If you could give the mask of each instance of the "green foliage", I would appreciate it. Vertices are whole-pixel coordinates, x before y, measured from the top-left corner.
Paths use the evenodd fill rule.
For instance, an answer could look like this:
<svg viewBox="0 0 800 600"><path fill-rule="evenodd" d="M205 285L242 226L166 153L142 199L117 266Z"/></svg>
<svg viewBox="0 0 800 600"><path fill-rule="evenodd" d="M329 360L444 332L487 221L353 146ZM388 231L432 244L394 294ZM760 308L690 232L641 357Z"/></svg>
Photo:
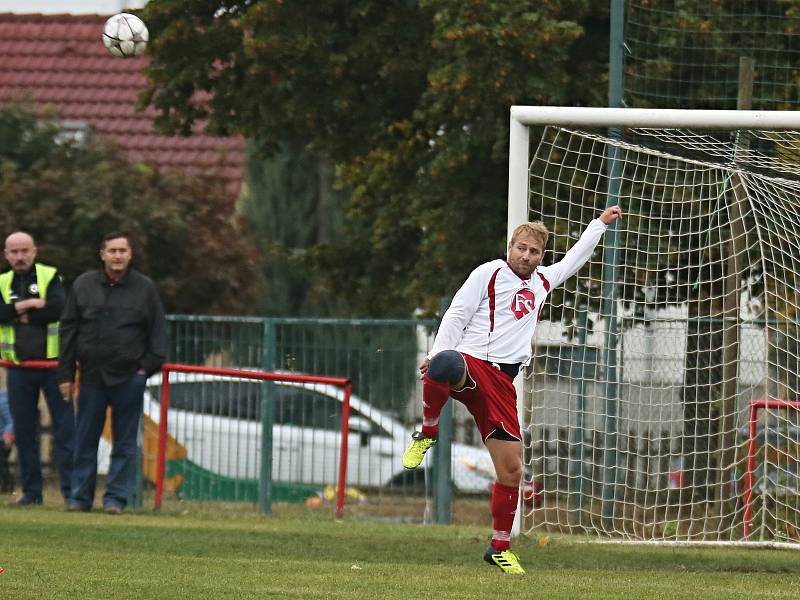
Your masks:
<svg viewBox="0 0 800 600"><path fill-rule="evenodd" d="M0 112L0 144L2 144L2 153L0 157L0 173L4 178L13 176L16 172L29 170L36 162L49 153L59 133L59 129L51 122L38 120L35 115L19 105L10 105Z"/></svg>
<svg viewBox="0 0 800 600"><path fill-rule="evenodd" d="M755 60L754 84L752 92L753 108L763 110L788 110L799 103L797 62L800 55L797 32L800 28L800 4L795 0L729 0L725 2L702 0L671 0L656 2L649 0L628 0L626 39L626 98L630 106L670 108L736 109L739 83L739 64L741 56Z"/></svg>
<svg viewBox="0 0 800 600"><path fill-rule="evenodd" d="M471 267L504 253L507 185L508 110L512 104L601 104L607 49L606 37L598 35L607 19L607 7L583 0L531 2L471 0L371 1L323 0L312 4L267 0L245 1L163 0L149 3L142 13L151 30L149 86L141 101L160 110L159 126L172 131L187 131L198 118L207 119L212 131L240 132L253 138L264 152L279 151L283 140L297 140L323 163L334 165L345 221L329 240L318 239L291 268L305 268L315 296L347 298L340 312L366 316L407 316L418 306L435 313L441 296L452 295ZM210 93L214 100L203 108L195 102L198 92ZM587 37L584 23L595 29Z"/></svg>
<svg viewBox="0 0 800 600"><path fill-rule="evenodd" d="M258 296L260 271L253 242L245 227L234 218L232 202L222 180L212 176L181 177L163 174L144 164L130 164L117 148L89 139L85 144L66 139L54 122L37 120L33 112L19 105L0 109L0 231L27 230L36 237L40 259L58 266L69 283L84 270L100 267L98 252L102 235L112 230L126 230L133 236L134 265L155 278L168 312L248 312Z"/></svg>
<svg viewBox="0 0 800 600"><path fill-rule="evenodd" d="M310 280L314 267L309 263L311 257L307 249L321 242L329 242L333 233L342 219L338 195L333 190L333 174L326 162L316 157L300 144L287 142L273 155L265 158L252 151L248 163L248 199L244 204L243 211L260 243L265 266L265 278L269 285L269 293L264 295L259 304L260 313L269 315L322 317L336 314L345 303L328 295L319 295Z"/></svg>

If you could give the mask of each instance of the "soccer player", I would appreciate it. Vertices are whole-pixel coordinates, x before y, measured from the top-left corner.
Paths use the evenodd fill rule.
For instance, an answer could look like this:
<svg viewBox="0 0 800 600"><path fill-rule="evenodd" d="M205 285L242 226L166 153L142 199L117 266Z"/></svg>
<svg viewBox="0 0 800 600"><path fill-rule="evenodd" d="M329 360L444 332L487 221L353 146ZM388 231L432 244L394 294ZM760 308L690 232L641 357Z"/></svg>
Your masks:
<svg viewBox="0 0 800 600"><path fill-rule="evenodd" d="M517 556L510 550L511 532L518 502L519 487L523 470L521 456L522 440L517 410L516 391L513 382L521 367L529 364L532 354L532 342L537 322L548 293L577 272L589 259L606 228L623 215L620 206L611 206L591 222L580 238L558 263L541 267L549 232L543 223L526 223L516 228L508 245L506 260L496 259L478 266L470 275L457 293L443 317L431 351L419 366L423 379L423 429L413 434L411 443L403 455L404 468L413 469L420 465L427 451L436 444L441 411L450 396L462 402L472 415L493 461L497 478L490 497L493 526L491 543L484 556L485 561L510 574L525 574Z"/></svg>

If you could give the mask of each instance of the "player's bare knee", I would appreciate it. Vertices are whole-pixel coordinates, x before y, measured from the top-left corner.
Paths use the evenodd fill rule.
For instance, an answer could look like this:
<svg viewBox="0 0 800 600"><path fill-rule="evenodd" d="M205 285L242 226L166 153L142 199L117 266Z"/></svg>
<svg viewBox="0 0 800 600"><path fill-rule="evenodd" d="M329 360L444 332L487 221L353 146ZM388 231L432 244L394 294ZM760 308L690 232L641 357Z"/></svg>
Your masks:
<svg viewBox="0 0 800 600"><path fill-rule="evenodd" d="M497 480L503 485L511 487L514 487L519 485L522 479L522 469L521 465L508 465L502 469L498 469L497 476Z"/></svg>
<svg viewBox="0 0 800 600"><path fill-rule="evenodd" d="M457 385L461 382L466 372L466 365L463 356L458 352L454 350L445 350L438 353L431 359L428 367L427 376L434 381L441 383L446 383L452 386Z"/></svg>

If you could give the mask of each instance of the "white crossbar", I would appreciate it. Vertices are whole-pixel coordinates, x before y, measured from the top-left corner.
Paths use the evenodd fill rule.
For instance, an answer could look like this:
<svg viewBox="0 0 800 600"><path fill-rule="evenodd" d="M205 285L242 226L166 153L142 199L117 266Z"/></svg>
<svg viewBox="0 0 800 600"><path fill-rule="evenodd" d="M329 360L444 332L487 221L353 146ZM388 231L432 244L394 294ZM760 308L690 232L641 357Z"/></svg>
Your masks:
<svg viewBox="0 0 800 600"><path fill-rule="evenodd" d="M628 127L722 129L759 129L763 130L800 129L800 111L757 111L713 110L650 109L545 106L511 106L511 119L525 125L557 125L567 127Z"/></svg>

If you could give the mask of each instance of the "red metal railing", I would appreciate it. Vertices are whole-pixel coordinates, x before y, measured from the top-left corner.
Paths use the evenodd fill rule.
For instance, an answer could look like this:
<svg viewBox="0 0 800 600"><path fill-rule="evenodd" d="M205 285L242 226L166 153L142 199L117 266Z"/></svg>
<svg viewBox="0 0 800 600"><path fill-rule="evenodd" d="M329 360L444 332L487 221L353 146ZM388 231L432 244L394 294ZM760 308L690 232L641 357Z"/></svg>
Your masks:
<svg viewBox="0 0 800 600"><path fill-rule="evenodd" d="M745 539L749 538L752 532L753 495L754 475L756 464L756 455L757 449L756 440L758 411L762 409L787 409L800 410L800 401L768 400L752 400L750 406L749 417L747 461L744 486L744 515L743 532Z"/></svg>
<svg viewBox="0 0 800 600"><path fill-rule="evenodd" d="M343 516L345 499L348 443L348 434L352 385L348 378L309 375L300 375L237 369L208 367L173 363L165 363L162 367L162 381L159 432L157 451L157 469L154 508L159 511L162 506L166 459L167 423L169 400L169 372L196 373L276 381L329 384L343 389L341 448L337 492L337 500L336 517ZM48 369L57 368L58 360L23 361L19 363L0 358L0 367L13 368L35 368Z"/></svg>
<svg viewBox="0 0 800 600"><path fill-rule="evenodd" d="M58 361L54 360L33 360L16 363L12 361L4 359L0 359L0 367L13 368L31 368L50 369L58 367Z"/></svg>
<svg viewBox="0 0 800 600"><path fill-rule="evenodd" d="M344 510L348 446L348 434L352 385L348 378L278 373L253 370L208 367L171 363L165 363L162 367L162 381L156 473L154 509L159 510L162 505L166 460L167 432L167 423L170 391L169 376L170 372L196 373L274 381L328 384L342 388L344 393L342 412L341 446L337 492L336 517L342 517Z"/></svg>

